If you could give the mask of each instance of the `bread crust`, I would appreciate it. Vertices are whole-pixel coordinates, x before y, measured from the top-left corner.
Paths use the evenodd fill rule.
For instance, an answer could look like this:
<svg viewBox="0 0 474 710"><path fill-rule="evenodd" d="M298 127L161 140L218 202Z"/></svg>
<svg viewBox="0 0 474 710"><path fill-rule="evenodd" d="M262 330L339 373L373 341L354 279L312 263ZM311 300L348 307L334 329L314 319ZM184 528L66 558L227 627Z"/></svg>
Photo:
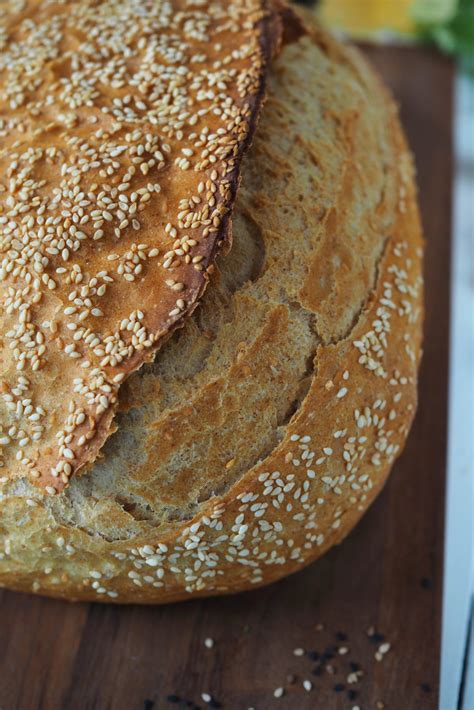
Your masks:
<svg viewBox="0 0 474 710"><path fill-rule="evenodd" d="M66 491L71 506L90 478L87 501L94 500L99 522L94 528L92 507L68 523L66 507L59 508L59 497L43 502L27 485L5 481L0 502L0 528L4 552L0 554L0 582L7 587L70 599L144 603L161 603L244 590L267 584L302 568L344 538L378 494L406 440L416 408L417 371L421 353L422 299L422 241L412 164L392 100L357 52L341 45L317 27L309 27L310 36L285 49L272 70L267 107L246 164L235 215L235 242L229 261L239 249L240 230L246 220L264 230L265 255L254 285L241 287L231 299L236 325L249 318L247 340L233 352L222 376L206 381L204 372L195 374L200 388L182 402L166 382L165 369L136 375L125 387L121 404L124 419L117 422L124 438L130 430L138 436L125 486L155 505L157 485L165 506L179 500L180 511L150 521L100 499L93 470ZM206 448L210 489L184 463L168 480L152 478L160 467L166 468L180 437L196 445L235 420L254 386L261 398L242 424L249 441L286 383L305 386L293 412L275 416L275 437L246 470L232 474L244 450L234 451L231 432L223 434L217 450L226 473L219 479L211 473L213 450ZM223 357L235 322L222 319L216 326L218 347L206 359ZM296 362L299 350L313 354L307 370L290 375L284 352L292 352ZM285 217L285 185L292 189L295 174L303 200L292 215ZM208 299L227 297L219 282L232 277L223 266L201 304L205 317ZM293 124L300 92L311 94L311 103L298 107L304 123L320 126L317 137ZM118 439L112 437L101 465L109 473L123 454ZM162 395L167 401L162 415L150 413L145 436L140 413ZM288 231L296 241L298 215L302 215L300 236L292 254L280 262L280 248L288 250ZM310 178L297 162L305 156L321 179L308 187L302 181ZM197 347L201 332L191 319L187 327ZM162 350L187 351L184 337ZM302 335L299 341L291 341L291 333ZM278 301L280 285L287 295ZM274 367L274 380L265 379ZM197 432L205 419L204 435Z"/></svg>
<svg viewBox="0 0 474 710"><path fill-rule="evenodd" d="M190 7L180 0L147 4L140 12L134 2L66 3L61 6L30 0L26 6L7 5L0 19L5 30L4 62L0 64L0 92L1 133L6 140L0 154L0 171L10 179L0 186L0 217L4 226L0 279L2 308L1 459L10 476L27 475L52 495L64 489L73 474L94 461L112 430L120 385L155 353L193 311L207 285L220 245L231 240L230 212L236 196L241 160L254 132L263 97L268 63L279 48L282 33L279 17L267 0L235 0Z"/></svg>

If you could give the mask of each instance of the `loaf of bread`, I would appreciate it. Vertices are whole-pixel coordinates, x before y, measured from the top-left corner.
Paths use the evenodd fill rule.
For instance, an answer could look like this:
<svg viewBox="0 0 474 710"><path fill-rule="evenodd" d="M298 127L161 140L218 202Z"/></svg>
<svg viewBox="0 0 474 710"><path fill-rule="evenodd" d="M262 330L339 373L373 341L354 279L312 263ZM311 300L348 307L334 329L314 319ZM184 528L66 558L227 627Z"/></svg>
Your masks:
<svg viewBox="0 0 474 710"><path fill-rule="evenodd" d="M306 16L285 34L279 56L282 5L246 0L214 2L102 2L102 68L111 86L108 98L87 77L87 61L95 61L93 32L86 34L78 21L70 25L69 52L59 57L53 41L65 6L27 1L39 12L47 12L38 36L33 12L24 11L23 31L42 48L39 74L30 53L12 74L2 57L19 52L14 34L22 30L0 14L0 106L13 105L11 120L0 115L0 164L15 167L0 174L0 239L3 261L2 310L20 325L2 325L1 354L3 372L0 440L6 451L0 471L0 585L75 600L153 603L234 592L266 584L300 569L344 538L378 494L405 442L415 410L422 321L422 241L412 164L393 101L357 51L338 42ZM153 64L156 46L173 66L179 32L199 49L210 32L214 48L193 59L215 69L211 77L196 68L189 85L208 102L198 120L203 137L215 131L234 147L215 156L217 165L195 166L193 155L181 152L191 130L150 121L145 128L133 128L141 109L139 84L123 87L128 52L139 48L146 91L180 93L181 77ZM174 169L152 164L143 182L130 168L125 178L109 155L111 171L86 179L87 188L66 190L50 147L61 143L65 164L79 174L97 145L82 120L113 97L99 137L117 123L118 143L134 131L146 130L146 141L163 154L163 130L168 130ZM38 222L21 220L21 201L40 214L49 179L54 181L57 212L73 225L71 244L52 248L54 269L38 266L37 275L59 302L74 290L79 306L69 315L54 307L19 318L33 278L21 261L21 243L11 243L12 222L22 223L23 244L32 246L28 258L43 263ZM64 72L62 101L70 101L70 114L50 117L52 126L46 130L44 113L29 100L25 128L15 118L25 99L20 84L29 75L31 93L44 96L43 74L60 95L54 72ZM131 181L145 202L134 237L131 221L114 235L119 200L110 191ZM104 338L115 319L128 319L122 328L151 342L135 352L124 335L124 360L99 364L112 352ZM70 361L63 353L80 328L94 336L97 350L77 389L76 362L84 361L84 351ZM223 201L215 229L210 235L202 219L190 244L176 241L183 230L192 235L190 212L204 191L208 212ZM227 132L217 132L213 92L229 93L228 110L242 114ZM104 192L96 228L74 219L72 206ZM93 377L111 387L104 425L97 426L99 400L87 396ZM47 436L20 444L12 417L43 425ZM117 48L116 26L127 24L127 12L142 28L126 47ZM79 311L95 308L100 287L105 286L104 323L95 332L91 311L79 322ZM48 321L44 371L32 369L42 321ZM46 221L41 236L62 237L60 219ZM238 192L239 166L259 114L266 83L266 98L252 144L243 159ZM27 352L23 371L12 368L14 347ZM131 165L143 165L142 153L132 136ZM72 430L63 427L65 406L73 420ZM4 264L15 261L16 286ZM179 168L179 160L190 160L193 175ZM185 16L185 6L200 14L194 23ZM73 246L78 231L86 233L85 245ZM12 439L25 453L7 454ZM218 26L229 46L214 42ZM85 415L77 426L77 398ZM166 7L182 9L171 21ZM90 230L106 233L89 243ZM84 280L73 281L76 263ZM182 293L183 307L170 302ZM72 252L62 265L61 249ZM62 343L53 326L55 312ZM161 184L154 196L148 184ZM125 272L136 277L123 283ZM94 8L83 0L75 6Z"/></svg>

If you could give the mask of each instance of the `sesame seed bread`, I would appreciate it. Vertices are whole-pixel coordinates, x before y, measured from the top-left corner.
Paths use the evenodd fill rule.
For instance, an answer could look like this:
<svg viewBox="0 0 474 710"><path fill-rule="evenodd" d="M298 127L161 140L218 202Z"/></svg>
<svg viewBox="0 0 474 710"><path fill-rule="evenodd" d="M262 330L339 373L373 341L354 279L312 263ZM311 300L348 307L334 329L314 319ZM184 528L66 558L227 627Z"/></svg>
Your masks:
<svg viewBox="0 0 474 710"><path fill-rule="evenodd" d="M106 442L100 457L58 495L47 496L24 477L4 477L0 495L0 583L12 588L71 599L155 603L238 591L266 584L301 568L338 542L350 531L380 490L405 441L415 410L422 321L421 233L411 161L394 104L361 56L311 24L307 35L285 46L268 73L268 96L253 143L242 165L242 181L233 214L233 248L225 258L220 257L201 305L149 363L130 376L120 389L116 431Z"/></svg>
<svg viewBox="0 0 474 710"><path fill-rule="evenodd" d="M265 0L206 0L202 2L151 0L85 0L56 3L33 0L21 3L9 0L0 11L0 197L1 257L0 270L1 332L0 461L16 475L27 475L51 494L60 493L74 473L93 460L113 428L120 384L153 355L178 325L193 311L206 286L219 246L230 237L229 210L235 199L241 159L251 137L261 105L268 62L280 42L280 22Z"/></svg>

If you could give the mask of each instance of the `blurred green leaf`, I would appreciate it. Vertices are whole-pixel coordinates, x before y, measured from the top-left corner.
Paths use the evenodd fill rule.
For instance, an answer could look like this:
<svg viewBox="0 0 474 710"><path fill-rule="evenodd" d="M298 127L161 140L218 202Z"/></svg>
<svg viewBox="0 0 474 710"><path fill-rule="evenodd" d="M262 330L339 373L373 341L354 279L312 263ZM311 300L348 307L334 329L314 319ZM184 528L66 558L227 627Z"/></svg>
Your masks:
<svg viewBox="0 0 474 710"><path fill-rule="evenodd" d="M410 10L410 16L416 24L437 24L449 22L455 16L459 2L456 0L414 0L413 4Z"/></svg>
<svg viewBox="0 0 474 710"><path fill-rule="evenodd" d="M467 63L472 65L474 58L474 0L460 0L458 6L457 10L453 17L446 22L442 23L422 23L418 24L419 35L423 40L435 43L441 50L447 53L459 56L465 59Z"/></svg>

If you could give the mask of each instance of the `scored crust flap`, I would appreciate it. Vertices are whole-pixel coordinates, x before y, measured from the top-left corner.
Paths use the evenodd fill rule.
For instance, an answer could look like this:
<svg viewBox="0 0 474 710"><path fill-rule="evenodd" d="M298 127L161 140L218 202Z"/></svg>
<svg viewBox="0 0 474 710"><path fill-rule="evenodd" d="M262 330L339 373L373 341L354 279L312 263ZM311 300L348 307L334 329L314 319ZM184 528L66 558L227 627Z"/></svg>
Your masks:
<svg viewBox="0 0 474 710"><path fill-rule="evenodd" d="M1 308L0 463L11 476L26 474L52 494L62 490L74 472L94 460L111 429L120 384L145 362L194 309L205 288L219 247L231 234L230 211L236 195L242 156L251 138L263 98L268 63L281 43L281 22L275 7L262 0L225 0L195 3L176 0L170 3L108 0L99 4L91 0L54 5L30 0L21 6L9 1L0 10L0 293Z"/></svg>

